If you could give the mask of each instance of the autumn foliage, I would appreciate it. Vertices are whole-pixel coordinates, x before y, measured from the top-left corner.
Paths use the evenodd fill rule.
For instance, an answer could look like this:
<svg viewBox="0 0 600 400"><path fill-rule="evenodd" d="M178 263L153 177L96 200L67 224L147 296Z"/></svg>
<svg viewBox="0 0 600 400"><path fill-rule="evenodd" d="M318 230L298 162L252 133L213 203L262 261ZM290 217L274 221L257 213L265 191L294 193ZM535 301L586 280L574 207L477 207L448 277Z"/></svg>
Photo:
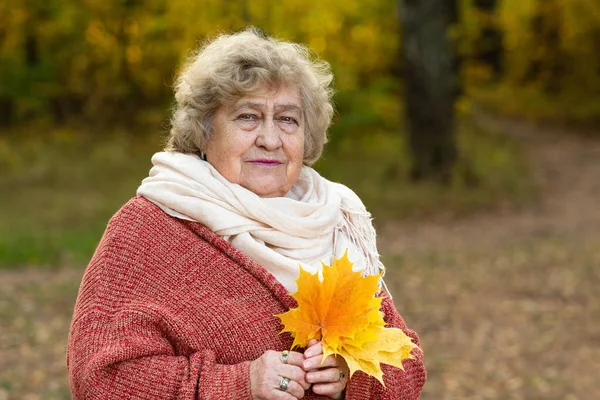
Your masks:
<svg viewBox="0 0 600 400"><path fill-rule="evenodd" d="M203 40L224 31L239 30L251 23L278 37L304 43L332 64L338 91L352 93L401 87L399 49L403 42L398 15L400 2L373 0L290 0L286 1L208 0L193 2L178 0L131 0L112 2L97 0L74 1L70 0L4 0L0 5L0 123L21 123L36 118L56 122L75 117L85 117L97 123L112 121L118 116L131 123L133 118L144 120L157 113L164 118L172 97L172 79L177 66ZM490 51L484 32L490 25L500 30L503 49L500 84L512 87L531 86L536 92L571 93L578 99L590 99L600 88L600 2L591 0L503 0L488 14L482 14L472 1L459 1L459 24L449 33L456 39L457 51L463 61L467 86L480 87L489 67L477 61L478 55ZM582 109L590 108L589 103L584 100L575 105ZM360 121L370 116L364 113L354 118Z"/></svg>
<svg viewBox="0 0 600 400"><path fill-rule="evenodd" d="M392 365L403 369L402 360L412 358L411 351L416 346L402 330L394 328L386 328L381 309L382 298L378 296L380 275L363 277L361 272L354 272L346 253L341 259L336 259L331 266L322 265L322 282L317 274L311 274L302 269L297 280L298 290L293 296L298 303L298 307L277 315L284 326L283 332L290 332L294 338L293 347L306 347L311 339L321 340L323 348L323 359L332 354L342 356L349 366L351 376L359 370L375 377L383 384L383 374L380 367L381 363Z"/></svg>

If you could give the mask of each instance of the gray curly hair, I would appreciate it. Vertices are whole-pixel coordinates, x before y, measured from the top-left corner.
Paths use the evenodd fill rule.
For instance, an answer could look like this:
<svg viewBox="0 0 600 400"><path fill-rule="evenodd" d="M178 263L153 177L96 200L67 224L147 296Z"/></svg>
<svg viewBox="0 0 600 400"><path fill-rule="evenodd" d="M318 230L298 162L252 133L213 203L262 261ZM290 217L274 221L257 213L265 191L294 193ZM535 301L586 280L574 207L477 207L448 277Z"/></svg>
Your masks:
<svg viewBox="0 0 600 400"><path fill-rule="evenodd" d="M304 164L309 166L318 160L327 141L327 133L334 111L332 100L333 90L331 86L333 77L328 63L313 57L308 49L303 45L282 41L266 36L253 27L238 33L220 36L204 45L199 51L192 56L177 77L175 84L175 94L176 104L172 118L170 134L165 150L199 154L203 150L213 131L214 116L220 106L232 104L240 98L264 86L274 87L291 85L299 89L304 111L305 133Z"/></svg>

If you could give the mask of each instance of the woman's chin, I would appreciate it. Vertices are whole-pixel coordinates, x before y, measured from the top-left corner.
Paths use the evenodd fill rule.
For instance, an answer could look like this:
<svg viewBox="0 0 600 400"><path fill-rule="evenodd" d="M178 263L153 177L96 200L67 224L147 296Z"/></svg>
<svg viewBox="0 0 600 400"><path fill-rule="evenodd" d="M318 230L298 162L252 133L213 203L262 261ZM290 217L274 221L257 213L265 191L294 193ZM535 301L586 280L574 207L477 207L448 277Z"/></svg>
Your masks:
<svg viewBox="0 0 600 400"><path fill-rule="evenodd" d="M271 182L264 185L254 183L249 185L241 185L251 191L260 197L265 198L283 197L290 189L290 185L285 184L276 185Z"/></svg>

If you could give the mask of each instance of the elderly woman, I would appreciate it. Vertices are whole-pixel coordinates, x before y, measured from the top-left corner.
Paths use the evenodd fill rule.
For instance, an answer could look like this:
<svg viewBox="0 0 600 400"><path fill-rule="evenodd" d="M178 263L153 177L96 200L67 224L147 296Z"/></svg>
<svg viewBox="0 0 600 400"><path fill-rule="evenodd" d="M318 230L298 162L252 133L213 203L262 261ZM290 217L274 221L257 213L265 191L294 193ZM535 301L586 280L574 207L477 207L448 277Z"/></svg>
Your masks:
<svg viewBox="0 0 600 400"><path fill-rule="evenodd" d="M364 274L378 274L383 268L378 258L371 218L357 196L345 186L325 180L310 167L321 155L333 112L330 68L325 62L312 59L305 47L266 37L250 29L237 34L220 36L197 53L176 79L176 107L166 151L153 156L150 176L142 182L137 194L111 219L83 278L71 326L67 356L74 399L342 399L417 399L426 377L420 350L413 349L414 359L404 361L405 370L383 365L385 386L360 371L349 378L349 370L342 357L329 356L321 365L322 347L313 340L306 349L288 352L293 342L275 316L297 305L292 297L301 266L316 273L321 261L328 263L345 252ZM418 336L407 328L384 289L382 310L389 326L401 328L418 344Z"/></svg>

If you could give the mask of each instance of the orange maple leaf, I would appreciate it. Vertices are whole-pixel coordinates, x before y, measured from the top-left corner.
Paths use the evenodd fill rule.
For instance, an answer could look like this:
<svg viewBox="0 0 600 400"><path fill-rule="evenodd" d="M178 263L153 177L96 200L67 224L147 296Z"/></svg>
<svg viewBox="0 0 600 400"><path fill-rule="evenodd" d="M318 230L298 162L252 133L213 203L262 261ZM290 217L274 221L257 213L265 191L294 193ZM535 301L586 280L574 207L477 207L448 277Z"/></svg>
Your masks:
<svg viewBox="0 0 600 400"><path fill-rule="evenodd" d="M323 359L332 354L342 356L348 364L351 377L357 370L361 370L375 377L383 384L383 375L379 363L389 364L403 369L402 360L412 358L411 351L416 346L402 330L393 328L385 328L384 314L380 311L382 298L375 296L379 289L379 282L381 275L363 277L361 273L352 271L353 264L348 260L347 250L343 257L335 260L331 267L323 264L322 283L317 274L311 274L301 268L297 282L298 290L293 296L298 303L298 307L277 315L284 326L282 332L290 332L294 339L292 348L306 347L311 339L320 340L323 347Z"/></svg>

